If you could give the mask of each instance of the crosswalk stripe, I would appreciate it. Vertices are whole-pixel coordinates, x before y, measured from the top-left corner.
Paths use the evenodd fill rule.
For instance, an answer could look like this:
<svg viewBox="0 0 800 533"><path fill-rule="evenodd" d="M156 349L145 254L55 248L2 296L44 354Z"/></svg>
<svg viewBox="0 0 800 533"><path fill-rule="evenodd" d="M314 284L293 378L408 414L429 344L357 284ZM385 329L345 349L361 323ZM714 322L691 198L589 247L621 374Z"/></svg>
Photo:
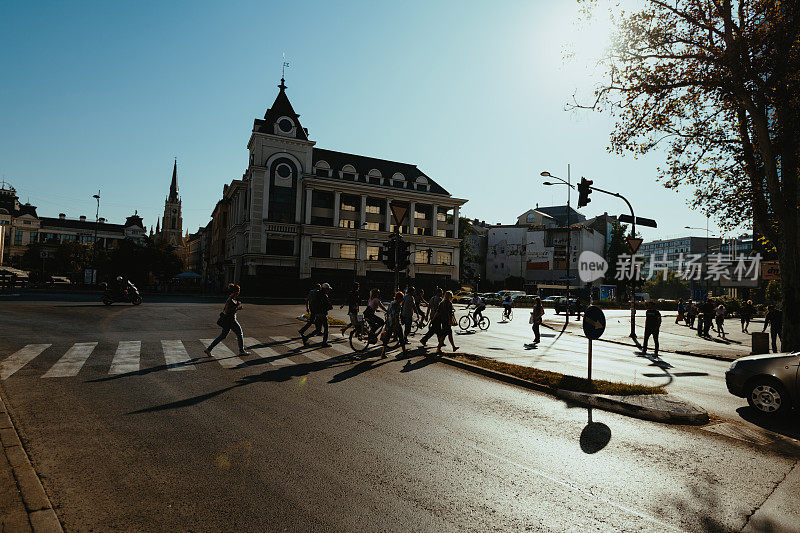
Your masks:
<svg viewBox="0 0 800 533"><path fill-rule="evenodd" d="M353 351L349 345L350 344L340 343L332 343L330 347L331 349L340 353L341 354L350 353Z"/></svg>
<svg viewBox="0 0 800 533"><path fill-rule="evenodd" d="M98 342L90 342L86 343L75 343L65 354L41 378L71 377L77 375L80 370L96 346Z"/></svg>
<svg viewBox="0 0 800 533"><path fill-rule="evenodd" d="M228 348L224 344L220 343L212 350L211 355L225 368L233 368L245 364L243 360L238 357ZM213 339L199 339L207 348L213 341Z"/></svg>
<svg viewBox="0 0 800 533"><path fill-rule="evenodd" d="M272 348L267 346L259 347L252 347L263 343L258 340L254 338L246 337L244 340L245 346L254 353L260 357L264 358L268 357L272 357L279 358L280 354ZM274 362L270 362L271 365Z"/></svg>
<svg viewBox="0 0 800 533"><path fill-rule="evenodd" d="M45 350L51 346L51 344L29 344L8 357L0 363L0 380L5 380Z"/></svg>
<svg viewBox="0 0 800 533"><path fill-rule="evenodd" d="M296 340L291 340L287 337L283 336L272 336L273 340L280 343L291 351L299 349L303 347L301 342ZM278 366L286 366L300 363L301 361L285 355L283 358L272 361L272 364Z"/></svg>
<svg viewBox="0 0 800 533"><path fill-rule="evenodd" d="M109 374L121 374L135 372L140 369L140 361L141 341L121 341L118 345L117 349L109 370Z"/></svg>
<svg viewBox="0 0 800 533"><path fill-rule="evenodd" d="M181 340L162 340L161 342L166 364L168 365L170 371L195 370L195 366L192 364L187 364L191 359Z"/></svg>

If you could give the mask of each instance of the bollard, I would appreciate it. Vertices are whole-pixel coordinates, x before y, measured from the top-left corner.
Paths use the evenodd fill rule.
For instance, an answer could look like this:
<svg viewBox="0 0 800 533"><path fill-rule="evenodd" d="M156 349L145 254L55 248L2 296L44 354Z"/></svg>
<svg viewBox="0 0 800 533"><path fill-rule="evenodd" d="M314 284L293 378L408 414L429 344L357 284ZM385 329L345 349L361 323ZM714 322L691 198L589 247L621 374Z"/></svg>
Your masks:
<svg viewBox="0 0 800 533"><path fill-rule="evenodd" d="M751 332L751 355L769 353L769 334L766 332Z"/></svg>

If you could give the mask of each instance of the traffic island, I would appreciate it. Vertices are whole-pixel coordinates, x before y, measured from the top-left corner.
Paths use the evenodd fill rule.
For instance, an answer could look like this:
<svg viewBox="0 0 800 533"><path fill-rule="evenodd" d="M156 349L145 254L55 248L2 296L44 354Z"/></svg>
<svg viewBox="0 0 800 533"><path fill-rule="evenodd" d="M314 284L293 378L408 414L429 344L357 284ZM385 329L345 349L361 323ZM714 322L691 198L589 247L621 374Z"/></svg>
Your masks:
<svg viewBox="0 0 800 533"><path fill-rule="evenodd" d="M701 425L709 422L708 413L698 406L667 394L663 387L593 379L590 383L587 379L500 361L476 355L460 353L439 357L442 362L507 383L550 394L568 401L648 420L668 423Z"/></svg>

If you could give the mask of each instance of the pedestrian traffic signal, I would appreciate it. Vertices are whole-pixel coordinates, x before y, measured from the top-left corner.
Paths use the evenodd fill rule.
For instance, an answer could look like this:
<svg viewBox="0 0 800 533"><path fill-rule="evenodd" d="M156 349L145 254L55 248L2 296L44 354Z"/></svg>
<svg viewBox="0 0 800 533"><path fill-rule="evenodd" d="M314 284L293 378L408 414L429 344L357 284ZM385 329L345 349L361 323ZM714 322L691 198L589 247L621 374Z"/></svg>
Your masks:
<svg viewBox="0 0 800 533"><path fill-rule="evenodd" d="M405 270L410 264L410 256L409 243L401 239L397 243L397 270Z"/></svg>
<svg viewBox="0 0 800 533"><path fill-rule="evenodd" d="M395 270L395 248L396 244L394 240L390 239L387 243L380 248L379 254L379 258L389 270Z"/></svg>
<svg viewBox="0 0 800 533"><path fill-rule="evenodd" d="M579 194L578 202L577 206L580 208L586 206L591 200L589 197L592 191L591 186L593 184L593 180L587 180L586 178L582 178L580 183L577 186Z"/></svg>

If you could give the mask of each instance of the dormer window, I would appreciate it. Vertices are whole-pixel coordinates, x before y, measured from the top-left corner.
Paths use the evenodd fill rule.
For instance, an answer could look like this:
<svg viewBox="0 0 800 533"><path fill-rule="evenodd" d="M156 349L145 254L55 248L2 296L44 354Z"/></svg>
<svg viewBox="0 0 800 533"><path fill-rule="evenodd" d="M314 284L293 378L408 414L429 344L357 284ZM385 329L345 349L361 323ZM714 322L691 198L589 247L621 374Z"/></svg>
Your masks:
<svg viewBox="0 0 800 533"><path fill-rule="evenodd" d="M423 176L419 176L416 180L415 187L417 191L426 191L426 193L429 189L428 180Z"/></svg>
<svg viewBox="0 0 800 533"><path fill-rule="evenodd" d="M383 181L381 172L376 169L371 169L367 175L367 179L368 183L376 185L382 185Z"/></svg>
<svg viewBox="0 0 800 533"><path fill-rule="evenodd" d="M399 188L405 188L406 181L404 175L398 172L391 177L391 186Z"/></svg>
<svg viewBox="0 0 800 533"><path fill-rule="evenodd" d="M357 174L356 170L353 166L348 164L342 168L341 175L342 179L349 181L357 181Z"/></svg>
<svg viewBox="0 0 800 533"><path fill-rule="evenodd" d="M321 177L330 177L330 165L326 161L322 160L316 163L315 168L315 172L316 176Z"/></svg>

